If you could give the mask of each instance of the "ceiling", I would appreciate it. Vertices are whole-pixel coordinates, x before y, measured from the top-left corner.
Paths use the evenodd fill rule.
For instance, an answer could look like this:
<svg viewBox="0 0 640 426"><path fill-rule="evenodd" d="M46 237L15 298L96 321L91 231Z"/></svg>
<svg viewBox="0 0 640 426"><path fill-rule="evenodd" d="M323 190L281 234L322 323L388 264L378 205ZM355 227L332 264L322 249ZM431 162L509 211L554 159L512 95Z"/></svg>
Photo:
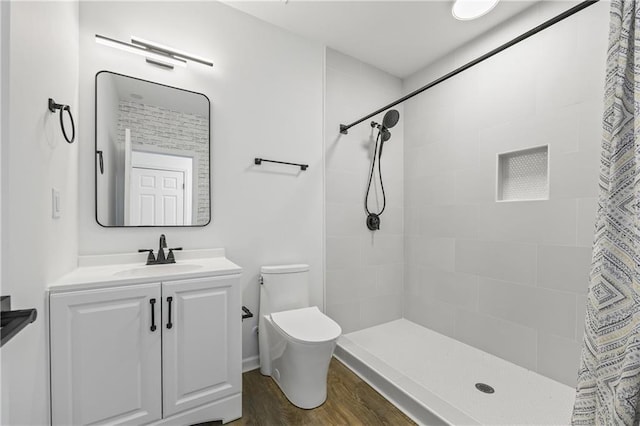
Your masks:
<svg viewBox="0 0 640 426"><path fill-rule="evenodd" d="M334 49L363 61L400 78L406 77L529 7L540 0L502 0L489 14L472 21L458 21L451 16L452 0L425 0L403 1L378 0L364 1L338 0L331 1L287 0L272 0L252 1L222 0L227 4L265 21L307 38L320 42Z"/></svg>

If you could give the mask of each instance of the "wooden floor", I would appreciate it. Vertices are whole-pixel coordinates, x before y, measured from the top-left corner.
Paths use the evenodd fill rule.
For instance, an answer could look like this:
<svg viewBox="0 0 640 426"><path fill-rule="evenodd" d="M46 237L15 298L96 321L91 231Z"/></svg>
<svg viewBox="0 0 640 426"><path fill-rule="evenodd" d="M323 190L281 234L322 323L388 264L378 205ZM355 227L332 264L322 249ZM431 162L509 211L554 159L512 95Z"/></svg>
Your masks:
<svg viewBox="0 0 640 426"><path fill-rule="evenodd" d="M331 362L328 380L328 400L318 408L311 410L299 409L289 402L272 379L261 375L258 369L243 374L243 418L228 424L236 426L245 425L392 425L415 425L411 420L341 363L334 358Z"/></svg>

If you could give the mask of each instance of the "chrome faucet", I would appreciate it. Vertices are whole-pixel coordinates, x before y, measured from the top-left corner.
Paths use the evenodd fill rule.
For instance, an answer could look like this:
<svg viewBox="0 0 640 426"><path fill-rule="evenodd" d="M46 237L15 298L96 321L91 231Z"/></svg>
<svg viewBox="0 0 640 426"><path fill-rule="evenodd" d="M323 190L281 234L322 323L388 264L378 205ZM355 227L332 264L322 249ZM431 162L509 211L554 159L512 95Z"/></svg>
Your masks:
<svg viewBox="0 0 640 426"><path fill-rule="evenodd" d="M173 251L182 250L182 247L168 248L169 252L165 257L164 249L167 249L166 236L163 234L160 235L158 253L156 258L153 253L153 249L139 249L138 252L149 252L147 260L146 265L154 265L176 263L175 258Z"/></svg>

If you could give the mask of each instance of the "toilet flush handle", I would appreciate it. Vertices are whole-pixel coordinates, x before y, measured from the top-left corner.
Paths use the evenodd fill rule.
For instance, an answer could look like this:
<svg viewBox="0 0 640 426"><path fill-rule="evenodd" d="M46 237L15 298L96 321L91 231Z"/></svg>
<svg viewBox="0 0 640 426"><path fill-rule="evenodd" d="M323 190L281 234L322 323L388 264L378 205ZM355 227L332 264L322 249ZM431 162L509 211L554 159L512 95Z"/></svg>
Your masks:
<svg viewBox="0 0 640 426"><path fill-rule="evenodd" d="M251 318L254 316L252 312L245 306L242 306L242 310L243 312L242 316L242 320L246 319Z"/></svg>

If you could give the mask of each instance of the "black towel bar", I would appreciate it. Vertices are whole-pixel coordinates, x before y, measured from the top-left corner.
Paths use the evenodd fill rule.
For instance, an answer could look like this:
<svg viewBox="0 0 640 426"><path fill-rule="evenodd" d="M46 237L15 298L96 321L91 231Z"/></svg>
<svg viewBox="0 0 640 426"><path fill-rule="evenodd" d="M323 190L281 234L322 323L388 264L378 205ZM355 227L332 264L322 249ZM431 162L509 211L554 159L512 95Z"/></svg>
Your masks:
<svg viewBox="0 0 640 426"><path fill-rule="evenodd" d="M259 165L263 162L268 162L280 164L290 165L298 167L303 171L305 171L309 166L306 164L295 163L278 161L259 158L255 158L254 160L254 164Z"/></svg>

